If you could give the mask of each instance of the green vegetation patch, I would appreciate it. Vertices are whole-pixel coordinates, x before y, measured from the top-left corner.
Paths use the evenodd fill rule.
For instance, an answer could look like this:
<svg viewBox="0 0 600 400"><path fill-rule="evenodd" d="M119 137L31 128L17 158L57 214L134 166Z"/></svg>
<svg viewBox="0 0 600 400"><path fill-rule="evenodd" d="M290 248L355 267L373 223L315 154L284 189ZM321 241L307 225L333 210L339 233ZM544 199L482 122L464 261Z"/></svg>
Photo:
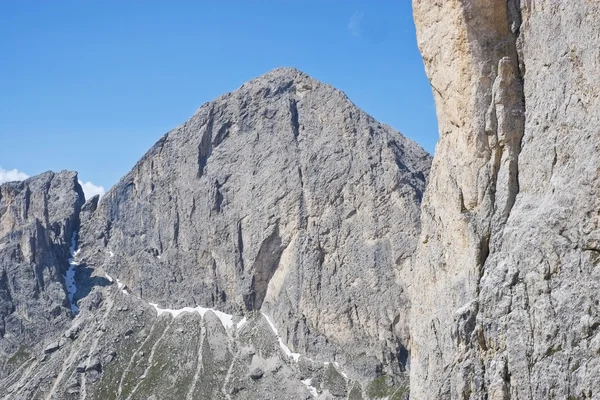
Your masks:
<svg viewBox="0 0 600 400"><path fill-rule="evenodd" d="M7 361L7 366L17 368L25 362L30 359L31 355L27 352L24 346L21 346Z"/></svg>
<svg viewBox="0 0 600 400"><path fill-rule="evenodd" d="M408 388L402 385L394 386L388 384L387 376L380 376L369 383L366 394L369 398L374 399L388 398L391 400L402 400L405 394L408 393Z"/></svg>

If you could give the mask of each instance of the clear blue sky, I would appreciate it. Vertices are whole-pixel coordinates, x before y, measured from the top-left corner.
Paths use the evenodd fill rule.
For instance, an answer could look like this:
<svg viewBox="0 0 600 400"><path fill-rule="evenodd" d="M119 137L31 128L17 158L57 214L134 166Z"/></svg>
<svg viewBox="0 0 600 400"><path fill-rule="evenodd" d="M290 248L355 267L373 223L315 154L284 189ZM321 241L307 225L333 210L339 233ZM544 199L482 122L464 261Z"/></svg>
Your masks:
<svg viewBox="0 0 600 400"><path fill-rule="evenodd" d="M223 93L234 90L246 81L279 66L293 66L344 91L359 106L379 120L391 125L432 153L438 136L433 99L416 43L410 0L316 1L259 0L219 1L122 1L40 1L17 0L0 2L0 169L15 169L32 175L48 170L78 170L81 179L108 188L117 182L161 135L188 119L199 106Z"/></svg>

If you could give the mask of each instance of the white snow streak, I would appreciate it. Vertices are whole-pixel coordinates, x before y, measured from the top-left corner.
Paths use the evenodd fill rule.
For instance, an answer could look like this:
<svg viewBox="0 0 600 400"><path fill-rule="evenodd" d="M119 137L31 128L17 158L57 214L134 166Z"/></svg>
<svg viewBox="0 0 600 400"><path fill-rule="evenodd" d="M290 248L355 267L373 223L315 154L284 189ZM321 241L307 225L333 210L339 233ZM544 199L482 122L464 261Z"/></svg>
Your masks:
<svg viewBox="0 0 600 400"><path fill-rule="evenodd" d="M247 321L246 317L243 317L237 324L236 328L238 329L242 327Z"/></svg>
<svg viewBox="0 0 600 400"><path fill-rule="evenodd" d="M170 313L174 318L185 312L189 312L191 313L195 312L199 313L202 318L206 312L211 311L219 318L223 325L227 328L233 328L233 316L229 314L210 308L206 308L198 306L194 308L190 307L184 307L180 309L172 309L160 308L157 304L153 303L148 303L156 309L158 315L165 313Z"/></svg>
<svg viewBox="0 0 600 400"><path fill-rule="evenodd" d="M202 307L198 306L194 308L190 307L185 307L178 309L161 308L155 303L147 303L154 307L158 315L165 313L171 314L174 318L185 312L197 312L202 318L207 311L212 311L219 319L224 326L225 327L230 329L234 327L233 319L233 315L225 313L215 309ZM118 279L114 279L106 273L105 274L106 279L111 283L116 282L119 288L124 294L128 295L130 294L127 290L127 286ZM239 328L246 323L246 317L244 317L237 323L236 328Z"/></svg>
<svg viewBox="0 0 600 400"><path fill-rule="evenodd" d="M127 286L124 284L118 279L116 279L116 280L118 287L124 294L129 295L129 294L127 290Z"/></svg>
<svg viewBox="0 0 600 400"><path fill-rule="evenodd" d="M277 330L275 326L268 316L264 313L260 312L265 318L269 324L272 330L276 336L279 342L281 348L287 356L291 358L295 361L298 362L300 355L299 353L293 353L289 348L283 341L281 337L279 335Z"/></svg>
<svg viewBox="0 0 600 400"><path fill-rule="evenodd" d="M339 366L339 364L338 362L334 362L335 368L336 366L336 371L340 373L345 379L349 379L348 378L347 374L342 371L341 370Z"/></svg>
<svg viewBox="0 0 600 400"><path fill-rule="evenodd" d="M120 281L119 279L115 279L110 276L106 273L105 272L105 276L107 280L111 283L113 283L116 281L118 287L124 294L129 295L129 293L127 290L127 286Z"/></svg>
<svg viewBox="0 0 600 400"><path fill-rule="evenodd" d="M316 388L313 386L312 385L312 381L309 377L309 379L303 380L301 381L308 389L312 396L316 398L318 397L318 393Z"/></svg>
<svg viewBox="0 0 600 400"><path fill-rule="evenodd" d="M74 232L71 239L71 243L70 252L71 256L68 261L70 265L66 273L65 278L65 283L67 288L69 301L70 301L72 313L75 314L78 312L78 308L74 300L74 296L77 291L75 280L75 267L79 265L74 260L74 258L78 252L76 249L77 232Z"/></svg>

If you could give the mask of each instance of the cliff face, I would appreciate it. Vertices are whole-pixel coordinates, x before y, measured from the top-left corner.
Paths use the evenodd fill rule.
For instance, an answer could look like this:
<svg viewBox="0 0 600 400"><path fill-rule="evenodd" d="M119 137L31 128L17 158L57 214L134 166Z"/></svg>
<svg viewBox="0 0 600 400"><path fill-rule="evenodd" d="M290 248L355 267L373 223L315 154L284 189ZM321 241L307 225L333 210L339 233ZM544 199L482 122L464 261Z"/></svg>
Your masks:
<svg viewBox="0 0 600 400"><path fill-rule="evenodd" d="M417 398L568 398L590 398L598 395L600 370L599 259L599 160L598 109L600 25L593 21L600 10L599 3L581 0L569 2L505 1L431 1L414 1L413 6L419 44L435 97L441 135L423 205L421 238L417 251L412 289L411 350L411 396Z"/></svg>
<svg viewBox="0 0 600 400"><path fill-rule="evenodd" d="M64 171L59 173L48 172L22 182L11 182L0 185L0 367L0 379L12 372L14 365L7 363L8 355L14 355L21 347L24 351L28 346L32 346L45 338L54 335L70 323L72 315L65 276L69 267L70 250L73 236L79 224L79 211L84 200L84 195L77 181L76 173Z"/></svg>

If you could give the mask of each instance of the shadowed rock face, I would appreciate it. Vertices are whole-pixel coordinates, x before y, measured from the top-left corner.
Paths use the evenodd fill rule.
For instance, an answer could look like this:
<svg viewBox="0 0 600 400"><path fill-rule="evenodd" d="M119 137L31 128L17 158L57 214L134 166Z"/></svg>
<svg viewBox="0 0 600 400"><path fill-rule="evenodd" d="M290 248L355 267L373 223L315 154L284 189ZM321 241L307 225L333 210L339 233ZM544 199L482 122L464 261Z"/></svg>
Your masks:
<svg viewBox="0 0 600 400"><path fill-rule="evenodd" d="M247 83L239 89L202 106L190 120L165 135L105 197L82 230L82 257L89 266L102 267L145 299L166 306L176 307L201 305L239 314L261 309L271 315L287 344L295 351L329 360L349 361L358 356L365 362L355 373L373 377L382 364L391 372L405 368L398 357L408 340L406 324L408 301L404 293L404 269L414 250L419 229L420 203L431 159L426 152L391 128L379 123L352 104L343 93L292 68L280 68Z"/></svg>
<svg viewBox="0 0 600 400"><path fill-rule="evenodd" d="M79 224L79 211L84 201L84 195L77 181L77 173L64 171L60 173L47 172L22 182L11 182L0 185L0 367L0 378L13 371L12 364L6 364L5 354L14 354L19 348L32 346L47 337L51 337L69 324L72 316L64 276L69 266L71 239Z"/></svg>
<svg viewBox="0 0 600 400"><path fill-rule="evenodd" d="M440 130L440 137L423 206L421 238L412 275L419 284L412 295L411 344L411 398L521 399L538 398L595 398L600 393L598 352L600 347L600 271L598 267L600 140L598 133L600 25L593 19L600 11L598 2L579 0L569 2L514 0L425 1L413 1L419 44L435 97Z"/></svg>

